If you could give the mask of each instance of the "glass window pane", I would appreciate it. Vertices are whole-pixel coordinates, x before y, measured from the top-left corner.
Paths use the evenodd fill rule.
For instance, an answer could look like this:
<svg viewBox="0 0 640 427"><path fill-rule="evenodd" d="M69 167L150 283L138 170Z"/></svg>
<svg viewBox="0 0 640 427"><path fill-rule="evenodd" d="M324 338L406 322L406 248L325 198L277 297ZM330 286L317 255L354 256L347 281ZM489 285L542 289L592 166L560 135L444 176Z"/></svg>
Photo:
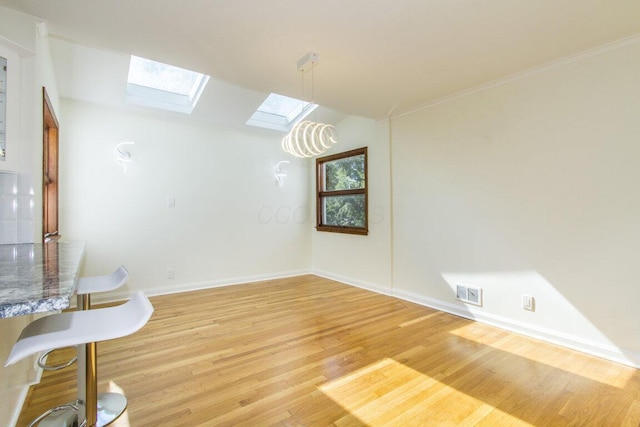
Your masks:
<svg viewBox="0 0 640 427"><path fill-rule="evenodd" d="M209 79L209 76L185 69L135 56L131 56L126 93L127 102L150 107L191 114L197 103Z"/></svg>
<svg viewBox="0 0 640 427"><path fill-rule="evenodd" d="M297 117L309 103L308 102L296 99L273 93L272 92L258 108L258 111L272 114L284 117L288 123Z"/></svg>
<svg viewBox="0 0 640 427"><path fill-rule="evenodd" d="M325 183L324 191L332 191L354 189L361 189L365 187L365 178L364 155L358 155L324 163Z"/></svg>
<svg viewBox="0 0 640 427"><path fill-rule="evenodd" d="M333 196L323 198L323 225L347 227L365 228L365 196L363 195Z"/></svg>
<svg viewBox="0 0 640 427"><path fill-rule="evenodd" d="M174 66L134 56L131 56L128 80L129 83L182 95L189 97L200 82L202 75L199 73Z"/></svg>
<svg viewBox="0 0 640 427"><path fill-rule="evenodd" d="M319 105L310 103L305 101L287 97L272 92L246 122L247 125L256 126L271 129L279 130L288 132L296 124L304 118L315 109Z"/></svg>

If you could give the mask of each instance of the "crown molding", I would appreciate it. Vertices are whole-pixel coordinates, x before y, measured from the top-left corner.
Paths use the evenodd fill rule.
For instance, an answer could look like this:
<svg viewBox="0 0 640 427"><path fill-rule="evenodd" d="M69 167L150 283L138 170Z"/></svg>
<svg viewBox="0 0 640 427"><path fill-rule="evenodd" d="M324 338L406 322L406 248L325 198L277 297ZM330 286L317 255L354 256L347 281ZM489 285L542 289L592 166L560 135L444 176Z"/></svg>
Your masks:
<svg viewBox="0 0 640 427"><path fill-rule="evenodd" d="M635 44L640 43L640 33L635 35L609 43L590 49L520 72L488 82L442 98L426 103L414 108L391 115L392 111L385 117L380 118L375 121L380 122L401 117L432 108L439 105L503 85L529 77L580 62L613 51Z"/></svg>

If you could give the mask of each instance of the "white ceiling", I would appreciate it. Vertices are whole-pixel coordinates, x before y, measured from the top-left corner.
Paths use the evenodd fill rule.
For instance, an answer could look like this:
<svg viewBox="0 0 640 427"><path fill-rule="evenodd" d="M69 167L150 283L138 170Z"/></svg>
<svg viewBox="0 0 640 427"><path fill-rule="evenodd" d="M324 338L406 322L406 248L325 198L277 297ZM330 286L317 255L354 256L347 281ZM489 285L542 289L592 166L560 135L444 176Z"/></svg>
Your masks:
<svg viewBox="0 0 640 427"><path fill-rule="evenodd" d="M50 35L54 36L55 53L76 49L70 42L95 48L84 53L103 51L123 57L133 54L209 74L216 80L211 90L225 97L225 102L213 108L237 108L241 117L248 102L254 110L269 92L275 92L294 97L310 99L311 75L305 75L305 93L302 93L302 77L296 68L296 61L310 51L317 52L320 59L314 73L314 101L337 111L378 119L387 116L395 105L394 114L409 110L459 92L580 52L640 33L640 1L635 0L184 0L0 0L1 5L32 14L47 22ZM63 96L74 89L61 84Z"/></svg>

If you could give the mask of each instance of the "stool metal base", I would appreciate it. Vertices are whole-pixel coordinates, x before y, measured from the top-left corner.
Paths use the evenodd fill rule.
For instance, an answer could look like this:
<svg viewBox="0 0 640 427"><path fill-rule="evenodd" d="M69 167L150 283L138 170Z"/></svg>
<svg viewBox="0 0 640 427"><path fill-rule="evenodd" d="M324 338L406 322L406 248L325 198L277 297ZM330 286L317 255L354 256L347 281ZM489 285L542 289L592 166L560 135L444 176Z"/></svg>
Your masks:
<svg viewBox="0 0 640 427"><path fill-rule="evenodd" d="M107 392L98 394L97 427L103 427L109 425L122 415L126 409L128 403L125 396L118 393ZM65 427L78 426L77 415L77 407L73 404L65 404L46 412L31 423L28 427L35 426L48 426ZM80 424L80 427L86 426L86 420Z"/></svg>
<svg viewBox="0 0 640 427"><path fill-rule="evenodd" d="M122 394L110 392L98 393L98 402L97 427L101 427L106 426L114 421L123 414L127 407L128 402L126 397Z"/></svg>
<svg viewBox="0 0 640 427"><path fill-rule="evenodd" d="M78 409L74 402L58 406L47 411L29 423L28 427L38 426L47 427L45 426L68 427L77 426L77 415Z"/></svg>

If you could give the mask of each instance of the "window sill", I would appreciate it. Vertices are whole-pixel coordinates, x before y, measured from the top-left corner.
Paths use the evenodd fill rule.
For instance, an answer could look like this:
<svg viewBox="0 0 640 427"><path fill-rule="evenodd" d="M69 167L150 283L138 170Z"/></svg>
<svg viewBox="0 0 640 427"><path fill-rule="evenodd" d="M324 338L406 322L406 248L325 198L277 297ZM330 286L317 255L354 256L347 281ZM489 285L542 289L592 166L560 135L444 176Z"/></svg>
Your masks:
<svg viewBox="0 0 640 427"><path fill-rule="evenodd" d="M347 227L333 226L320 225L316 226L316 231L329 232L359 235L368 235L368 229L364 228L357 228Z"/></svg>

